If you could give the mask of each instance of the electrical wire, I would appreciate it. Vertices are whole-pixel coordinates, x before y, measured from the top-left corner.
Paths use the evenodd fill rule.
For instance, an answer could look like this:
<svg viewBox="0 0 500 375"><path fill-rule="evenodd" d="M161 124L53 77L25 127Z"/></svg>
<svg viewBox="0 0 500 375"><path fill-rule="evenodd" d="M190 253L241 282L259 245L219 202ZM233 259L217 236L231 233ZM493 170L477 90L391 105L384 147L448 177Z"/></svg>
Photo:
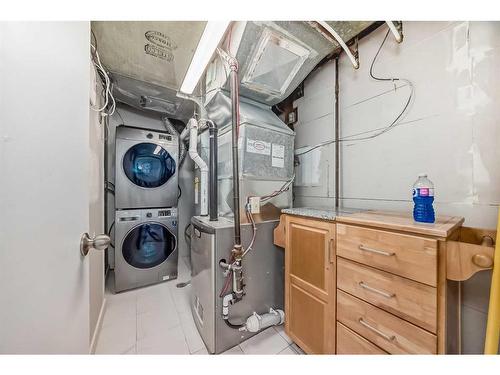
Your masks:
<svg viewBox="0 0 500 375"><path fill-rule="evenodd" d="M227 275L222 289L221 290L220 294L219 292L219 297L222 298L226 295L227 290L228 290L231 283L232 277L232 271L230 270L228 270L228 275Z"/></svg>
<svg viewBox="0 0 500 375"><path fill-rule="evenodd" d="M249 244L246 249L242 255L242 258L253 249L254 244L256 239L257 227L251 211L250 204L250 199L254 196L247 197L247 202L245 206L246 215L252 226L252 238ZM279 189L268 195L260 197L260 202L266 202L279 195L286 191L288 191L295 178L295 174L294 173L290 180L286 181Z"/></svg>
<svg viewBox="0 0 500 375"><path fill-rule="evenodd" d="M117 108L115 111L116 113L120 118L122 122L121 126L122 125L126 125L125 124L124 120L122 116L118 110Z"/></svg>
<svg viewBox="0 0 500 375"><path fill-rule="evenodd" d="M393 121L387 126L376 132L376 133L365 136L353 135L344 137L339 139L339 142L346 142L367 140L375 138L393 129L406 112L414 96L414 86L412 82L405 78L391 77L378 77L374 75L373 70L376 61L385 43L390 32L390 30L388 30L373 59L371 63L369 74L371 78L377 81L392 81L393 83L397 81L404 82L410 88L410 92L403 108ZM306 154L316 149L336 142L336 140L329 140L331 141L326 141L313 146L302 152L296 153L295 156L298 156Z"/></svg>
<svg viewBox="0 0 500 375"><path fill-rule="evenodd" d="M293 174L291 178L283 184L281 188L275 191L268 195L260 197L261 202L265 202L281 194L286 191L288 191L293 182L295 178L295 174Z"/></svg>
<svg viewBox="0 0 500 375"><path fill-rule="evenodd" d="M108 237L111 237L111 232L113 228L115 225L115 221L113 221L107 233ZM109 245L114 248L115 248L114 244L110 241L110 244Z"/></svg>
<svg viewBox="0 0 500 375"><path fill-rule="evenodd" d="M112 84L108 74L105 69L100 60L96 45L91 43L91 49L92 61L94 65L99 76L103 82L104 88L103 87L105 102L102 107L98 108L91 107L92 110L102 113L106 116L111 116L115 112L116 106L116 102L112 94ZM106 107L107 109L109 104L109 109L110 110L106 111Z"/></svg>

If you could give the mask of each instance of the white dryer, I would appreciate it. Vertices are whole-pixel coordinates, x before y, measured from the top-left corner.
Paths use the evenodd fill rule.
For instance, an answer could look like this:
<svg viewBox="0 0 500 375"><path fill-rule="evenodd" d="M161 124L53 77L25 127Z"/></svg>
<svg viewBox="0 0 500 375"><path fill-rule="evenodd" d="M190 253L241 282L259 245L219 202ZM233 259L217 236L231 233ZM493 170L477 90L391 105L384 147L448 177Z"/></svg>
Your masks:
<svg viewBox="0 0 500 375"><path fill-rule="evenodd" d="M178 161L179 145L178 136L163 132L124 126L119 126L116 130L115 199L116 209L152 208L169 207L177 206L178 196Z"/></svg>
<svg viewBox="0 0 500 375"><path fill-rule="evenodd" d="M125 210L116 210L115 219L115 288L117 292L177 278L178 250L177 242L178 229L177 208L162 208L160 209Z"/></svg>

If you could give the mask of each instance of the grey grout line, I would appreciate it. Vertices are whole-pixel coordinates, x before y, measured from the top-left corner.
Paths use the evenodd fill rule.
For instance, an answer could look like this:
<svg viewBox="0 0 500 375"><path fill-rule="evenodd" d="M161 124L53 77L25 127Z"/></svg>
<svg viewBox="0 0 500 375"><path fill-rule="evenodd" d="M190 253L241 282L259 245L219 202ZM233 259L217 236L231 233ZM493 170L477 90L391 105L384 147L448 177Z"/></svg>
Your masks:
<svg viewBox="0 0 500 375"><path fill-rule="evenodd" d="M188 350L188 351L190 355L194 353L192 353L187 340L186 333L183 326L180 314L177 308L177 304L174 297L172 288L170 287L168 287L169 294L174 305L175 312L176 312L180 327L183 334L184 341Z"/></svg>

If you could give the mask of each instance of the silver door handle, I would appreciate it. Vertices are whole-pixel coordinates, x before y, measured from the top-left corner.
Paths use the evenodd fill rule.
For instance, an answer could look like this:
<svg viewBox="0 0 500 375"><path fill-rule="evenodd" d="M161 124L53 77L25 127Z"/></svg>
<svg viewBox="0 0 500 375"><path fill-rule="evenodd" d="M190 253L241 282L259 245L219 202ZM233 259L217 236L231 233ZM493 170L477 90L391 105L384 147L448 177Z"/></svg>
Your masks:
<svg viewBox="0 0 500 375"><path fill-rule="evenodd" d="M394 335L388 335L374 327L369 324L361 318L358 319L358 320L361 325L372 331L381 337L388 341L392 341L396 338L395 337Z"/></svg>
<svg viewBox="0 0 500 375"><path fill-rule="evenodd" d="M92 248L96 250L102 251L108 247L110 243L110 237L105 234L96 235L94 238L91 238L88 233L84 233L81 238L80 245L80 251L82 256L86 256Z"/></svg>
<svg viewBox="0 0 500 375"><path fill-rule="evenodd" d="M383 296L387 298L391 298L395 297L395 293L387 292L386 291L374 288L366 284L362 281L360 281L359 284L360 288L361 286L362 288L372 292Z"/></svg>
<svg viewBox="0 0 500 375"><path fill-rule="evenodd" d="M393 256L396 254L393 252L389 252L382 250L372 248L364 246L365 245L359 245L358 247L360 250L373 253L386 256Z"/></svg>

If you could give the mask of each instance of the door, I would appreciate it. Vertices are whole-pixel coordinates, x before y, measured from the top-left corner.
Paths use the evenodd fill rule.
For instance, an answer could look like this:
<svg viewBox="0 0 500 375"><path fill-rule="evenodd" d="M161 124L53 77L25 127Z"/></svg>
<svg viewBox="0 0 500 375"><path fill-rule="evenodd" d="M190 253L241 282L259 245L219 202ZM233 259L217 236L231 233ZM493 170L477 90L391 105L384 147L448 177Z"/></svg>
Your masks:
<svg viewBox="0 0 500 375"><path fill-rule="evenodd" d="M104 217L104 161L105 124L99 113L89 108L90 125L89 128L89 145L90 149L89 182L90 193L89 212L89 223L88 232L92 237L105 232ZM89 271L89 305L90 323L90 350L93 352L96 345L101 321L104 313L105 279L105 252L92 250L88 253ZM93 106L101 108L104 103L104 98L96 94L97 103ZM102 92L102 85L96 84L96 93ZM91 67L97 78L94 66Z"/></svg>
<svg viewBox="0 0 500 375"><path fill-rule="evenodd" d="M89 231L89 211L90 195L89 168L91 157L89 145L89 86L90 80L89 59L90 27L89 22L0 22L0 307L0 353L89 353L89 258L80 256L79 244L82 233Z"/></svg>
<svg viewBox="0 0 500 375"><path fill-rule="evenodd" d="M324 221L287 216L286 223L285 285L286 293L285 307L286 311L286 331L299 346L308 353L319 354L335 353L335 264L334 243L335 227L333 223L329 223Z"/></svg>

